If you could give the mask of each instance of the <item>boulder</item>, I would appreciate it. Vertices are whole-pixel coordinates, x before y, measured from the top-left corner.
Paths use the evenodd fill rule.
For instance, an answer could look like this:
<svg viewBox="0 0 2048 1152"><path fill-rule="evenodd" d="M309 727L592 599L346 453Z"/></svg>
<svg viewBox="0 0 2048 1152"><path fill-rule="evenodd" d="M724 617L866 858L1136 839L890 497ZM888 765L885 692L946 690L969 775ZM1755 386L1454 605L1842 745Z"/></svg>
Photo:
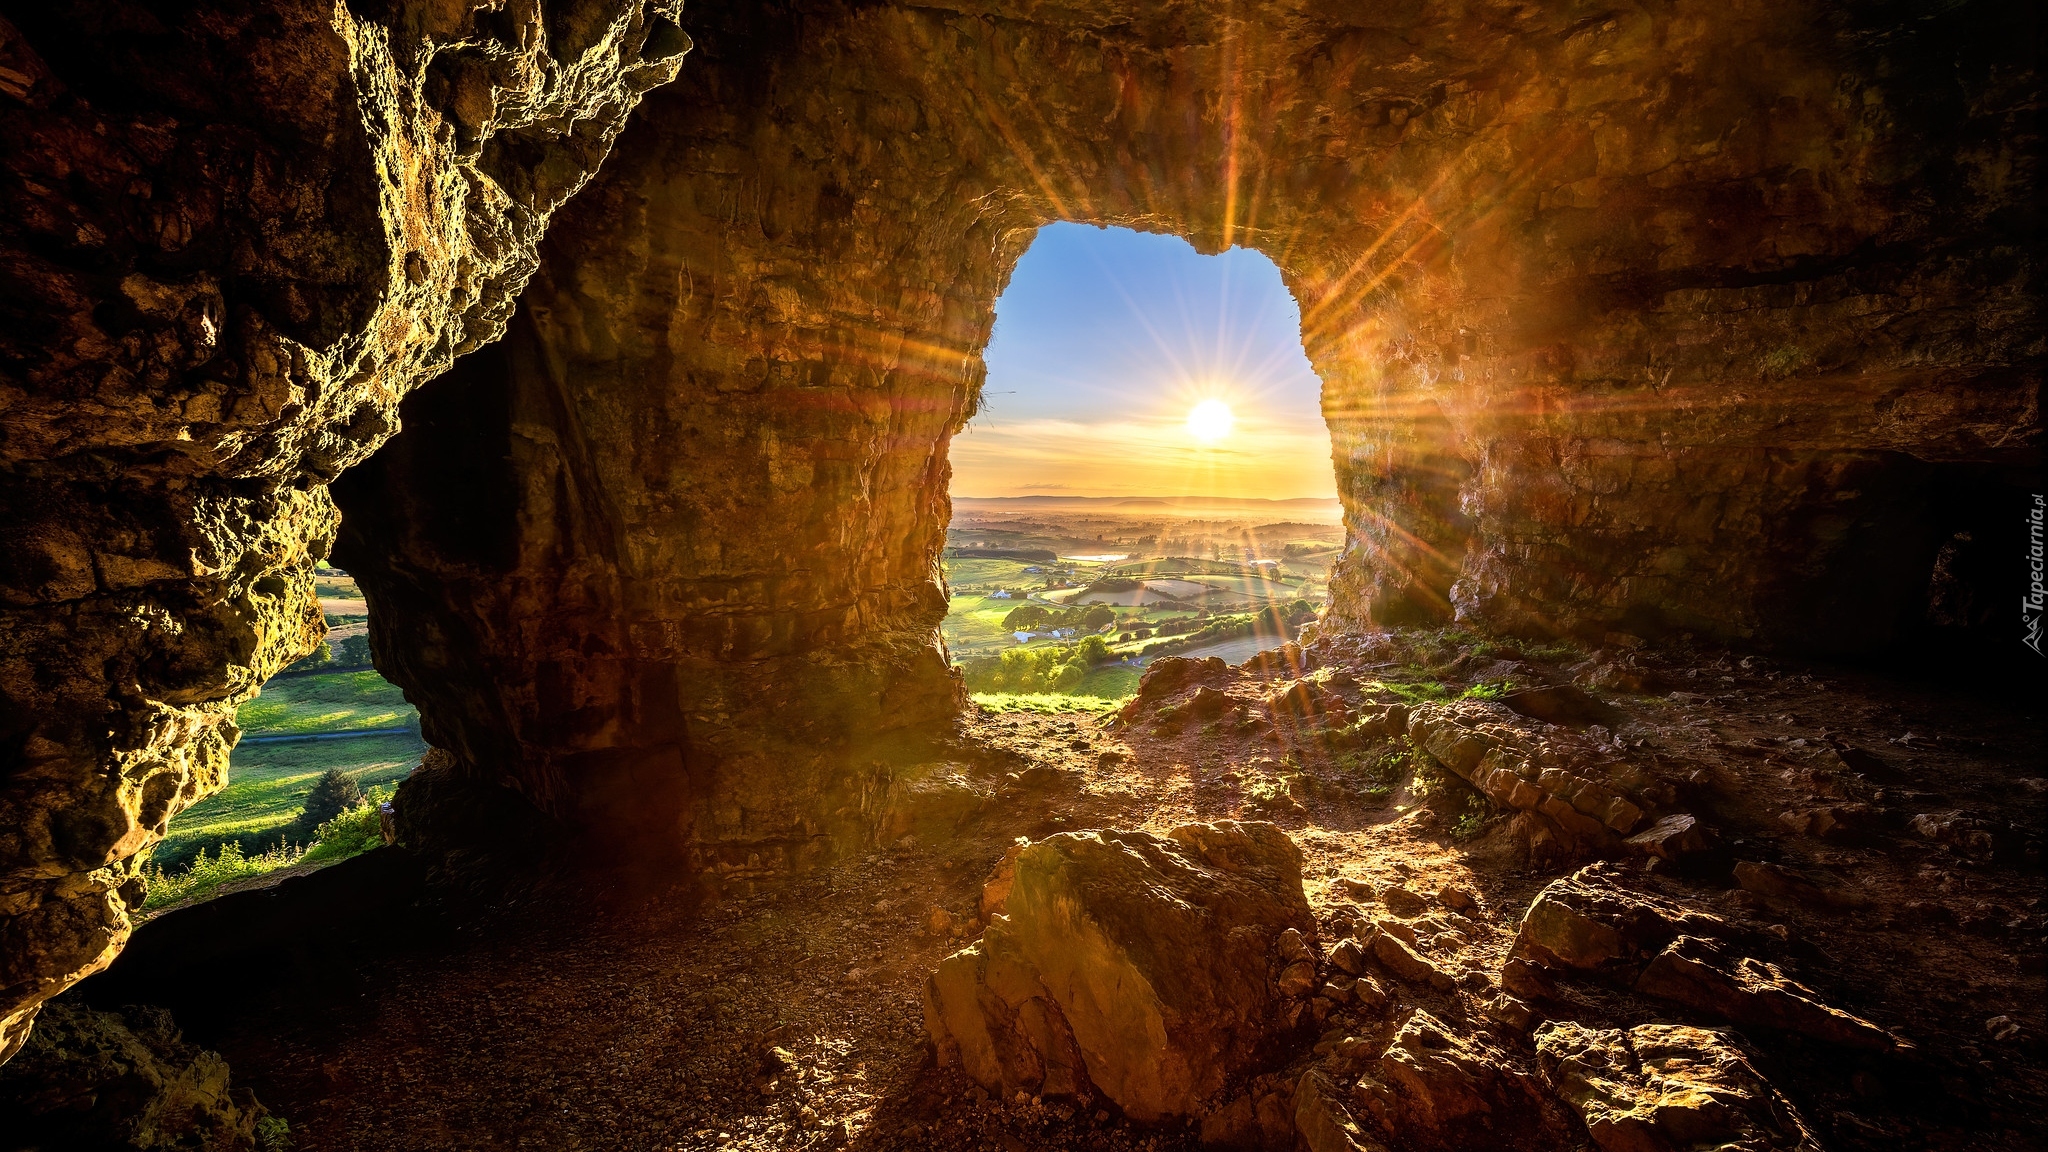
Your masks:
<svg viewBox="0 0 2048 1152"><path fill-rule="evenodd" d="M1295 1127L1301 1142L1309 1152L1385 1152L1384 1147L1370 1136L1354 1115L1334 1081L1330 1070L1318 1064L1304 1072L1295 1089Z"/></svg>
<svg viewBox="0 0 2048 1152"><path fill-rule="evenodd" d="M1795 1032L1839 1046L1884 1052L1910 1047L1873 1023L1824 1003L1816 993L1791 979L1775 965L1743 954L1721 943L1682 935L1655 957L1635 982L1634 990L1708 1013L1746 1028L1764 1028Z"/></svg>
<svg viewBox="0 0 2048 1152"><path fill-rule="evenodd" d="M1654 780L1597 739L1544 725L1496 702L1461 700L1419 704L1407 719L1407 731L1415 746L1471 785L1504 810L1541 815L1564 841L1579 852L1605 849L1643 827L1656 805L1644 793Z"/></svg>
<svg viewBox="0 0 2048 1152"><path fill-rule="evenodd" d="M1625 845L1631 852L1664 860L1676 861L1707 850L1710 846L1704 830L1693 815L1678 813L1663 817L1644 830L1626 838Z"/></svg>
<svg viewBox="0 0 2048 1152"><path fill-rule="evenodd" d="M1765 902L1775 908L1794 906L1828 909L1852 909L1868 907L1872 902L1869 898L1838 883L1824 882L1822 878L1777 865L1748 861L1737 861L1733 869L1734 879L1742 890L1763 897Z"/></svg>
<svg viewBox="0 0 2048 1152"><path fill-rule="evenodd" d="M1163 836L1113 829L1058 835L1018 848L1003 910L977 943L943 960L925 988L925 1022L939 1059L1002 1094L1077 1095L1091 1086L1139 1121L1194 1114L1229 1078L1253 1067L1292 1017L1279 984L1314 986L1298 971L1314 921L1301 887L1299 851L1271 824L1225 822L1182 826Z"/></svg>
<svg viewBox="0 0 2048 1152"><path fill-rule="evenodd" d="M1408 983L1426 985L1441 992L1450 991L1455 985L1454 978L1414 950L1411 944L1390 931L1382 930L1374 933L1369 943L1369 953L1391 976Z"/></svg>
<svg viewBox="0 0 2048 1152"><path fill-rule="evenodd" d="M1568 1021L1545 1024L1536 1036L1539 1068L1548 1084L1579 1114L1595 1144L1605 1152L1677 1152L1682 1149L1729 1148L1752 1152L1818 1152L1819 1145L1799 1113L1759 1073L1736 1039L1724 1032L1654 1023L1625 1030L1588 1028Z"/></svg>
<svg viewBox="0 0 2048 1152"><path fill-rule="evenodd" d="M1684 908L1655 896L1620 886L1618 871L1608 864L1594 864L1547 885L1532 902L1522 918L1512 956L1550 968L1618 975L1622 982L1629 982L1665 944L1687 930L1697 935L1721 935L1727 926L1717 918Z"/></svg>
<svg viewBox="0 0 2048 1152"><path fill-rule="evenodd" d="M1684 908L1655 896L1621 887L1616 870L1597 864L1544 887L1525 914L1501 984L1532 999L1535 984L1526 966L1580 972L1744 1026L1792 1031L1841 1046L1891 1052L1909 1046L1873 1023L1824 1003L1817 994L1789 978L1776 965L1746 954L1732 927L1718 918Z"/></svg>
<svg viewBox="0 0 2048 1152"><path fill-rule="evenodd" d="M1391 1146L1416 1152L1480 1148L1549 1148L1560 1144L1560 1123L1536 1086L1501 1053L1473 1038L1460 1035L1428 1012L1418 1009L1396 1031L1379 1056L1363 1064L1350 1094L1357 1107L1372 1118Z"/></svg>

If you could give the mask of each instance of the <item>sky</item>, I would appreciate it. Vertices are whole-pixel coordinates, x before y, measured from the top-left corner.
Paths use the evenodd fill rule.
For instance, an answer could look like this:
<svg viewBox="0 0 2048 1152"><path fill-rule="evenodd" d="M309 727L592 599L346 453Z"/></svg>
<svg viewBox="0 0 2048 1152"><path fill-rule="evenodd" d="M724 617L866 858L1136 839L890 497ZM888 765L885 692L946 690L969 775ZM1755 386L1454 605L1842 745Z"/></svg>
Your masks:
<svg viewBox="0 0 2048 1152"><path fill-rule="evenodd" d="M1299 310L1270 259L1244 248L1206 257L1178 237L1060 222L1041 229L997 303L982 410L951 446L954 496L1224 496L1274 499L1335 496L1329 436L1319 410L1320 385L1301 348ZM1229 431L1207 443L1189 427L1190 412L1211 399L1230 408ZM1212 404L1198 430L1213 435L1219 430Z"/></svg>

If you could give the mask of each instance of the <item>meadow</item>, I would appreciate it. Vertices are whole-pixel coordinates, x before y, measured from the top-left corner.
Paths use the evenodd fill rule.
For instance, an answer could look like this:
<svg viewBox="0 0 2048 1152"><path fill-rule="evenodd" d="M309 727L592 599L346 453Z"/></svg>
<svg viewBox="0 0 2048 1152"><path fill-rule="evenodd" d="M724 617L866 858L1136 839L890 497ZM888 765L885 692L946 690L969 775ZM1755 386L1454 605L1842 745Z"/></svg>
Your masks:
<svg viewBox="0 0 2048 1152"><path fill-rule="evenodd" d="M267 683L259 696L240 707L236 718L245 742L253 738L418 726L417 712L406 702L401 691L372 669L349 671L279 675Z"/></svg>
<svg viewBox="0 0 2048 1152"><path fill-rule="evenodd" d="M282 867L276 848L282 843L288 852L314 839L314 832L293 827L315 782L330 769L342 770L364 790L389 790L415 766L428 748L418 735L418 716L399 690L373 671L361 670L286 674L274 678L236 713L243 736L231 755L227 787L173 818L166 838L153 849L151 860L159 876L176 877L204 855L211 854L213 873L225 873L224 852L238 859L235 868L247 873L261 858Z"/></svg>

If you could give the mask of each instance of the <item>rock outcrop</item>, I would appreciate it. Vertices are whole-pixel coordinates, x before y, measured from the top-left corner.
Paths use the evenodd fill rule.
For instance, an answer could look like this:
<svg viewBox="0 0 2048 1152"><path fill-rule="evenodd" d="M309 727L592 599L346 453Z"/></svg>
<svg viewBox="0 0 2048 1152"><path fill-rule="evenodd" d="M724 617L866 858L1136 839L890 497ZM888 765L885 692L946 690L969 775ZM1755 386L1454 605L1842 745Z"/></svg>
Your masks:
<svg viewBox="0 0 2048 1152"><path fill-rule="evenodd" d="M1301 886L1299 850L1271 824L1224 822L1175 828L1166 838L1130 831L1071 833L1036 841L1015 853L1000 910L978 942L945 959L926 985L926 1027L942 1064L957 1064L975 1081L1002 1092L1065 1097L1098 1092L1141 1121L1194 1114L1232 1078L1252 1068L1295 1021L1314 982L1315 967L1301 938L1315 927Z"/></svg>
<svg viewBox="0 0 2048 1152"><path fill-rule="evenodd" d="M60 1003L42 1010L34 1032L14 1060L0 1070L0 1114L7 1118L6 1146L98 1152L189 1148L201 1152L248 1152L284 1146L267 1139L270 1127L282 1127L247 1090L232 1089L228 1065L219 1055L185 1042L165 1010L135 1006L116 1013Z"/></svg>
<svg viewBox="0 0 2048 1152"><path fill-rule="evenodd" d="M1624 1030L1588 1028L1571 1022L1546 1023L1536 1036L1538 1063L1547 1082L1571 1105L1602 1152L1670 1152L1699 1148L1737 1148L1747 1152L1818 1152L1820 1146L1802 1116L1758 1071L1738 1041L1725 1033L1677 1025L1649 1024Z"/></svg>
<svg viewBox="0 0 2048 1152"><path fill-rule="evenodd" d="M1318 1047L1332 1051L1302 1073L1295 1087L1295 1123L1300 1138L1312 1152L1376 1152L1388 1148L1436 1152L1482 1147L1530 1151L1568 1146L1569 1117L1526 1067L1497 1046L1420 1008L1407 1007L1378 1038L1349 1037Z"/></svg>
<svg viewBox="0 0 2048 1152"><path fill-rule="evenodd" d="M0 1054L17 1042L31 1005L104 962L125 932L132 855L222 779L234 705L317 637L309 569L338 531L327 485L406 423L407 434L340 482L342 553L376 608L372 647L451 759L437 796L508 797L625 853L747 875L791 868L871 833L896 764L924 762L960 698L938 637L949 442L978 409L993 301L1038 225L1064 219L1181 233L1209 252L1242 243L1272 254L1302 306L1304 345L1320 377L1349 537L1323 630L1449 619L1536 636L1676 633L1831 651L1878 647L1976 588L2015 469L2036 461L2043 316L2031 234L2040 80L2024 5L1943 8L1692 1L1600 14L1518 3L1015 6L826 2L723 6L689 17L704 59L638 113L596 186L568 206L529 283L538 233L689 43L668 0L515 1L475 11L397 0L375 5L205 3L168 20L146 4L17 6L0 32L3 262L0 631Z"/></svg>
<svg viewBox="0 0 2048 1152"><path fill-rule="evenodd" d="M1847 1048L1896 1053L1911 1047L1879 1026L1825 1002L1819 994L1791 978L1778 965L1748 954L1738 932L1721 920L1621 886L1613 869L1596 865L1548 885L1532 902L1520 925L1510 963L1532 963L1560 971L1590 976L1743 1027L1792 1032Z"/></svg>
<svg viewBox="0 0 2048 1152"><path fill-rule="evenodd" d="M551 214L590 176L643 92L673 78L688 44L673 0L514 1L501 7L223 1L167 9L142 3L12 6L0 30L0 272L8 287L0 335L0 700L0 1059L20 1045L38 1003L112 959L141 895L131 862L180 810L223 786L236 706L322 636L311 568L328 553L338 518L326 484L393 434L404 394L503 331Z"/></svg>
<svg viewBox="0 0 2048 1152"><path fill-rule="evenodd" d="M696 63L638 114L599 181L563 214L508 340L411 400L408 435L342 489L346 559L377 607L379 661L419 700L427 732L475 782L512 788L551 816L727 872L773 871L858 836L905 743L944 725L958 698L936 637L950 439L977 410L994 298L1038 225L1064 219L1181 233L1205 251L1243 243L1272 254L1300 302L1351 528L1324 631L1447 617L1539 635L1673 632L1826 649L1882 644L1922 607L1938 550L1992 502L1929 495L2000 488L1999 469L2033 458L2042 313L2024 239L2036 69L2012 12L1956 8L1923 20L1811 1L1735 8L1701 1L1587 19L1546 6L1425 4L1386 11L1292 2L1226 10L1182 1L1116 9L807 3L698 13Z"/></svg>
<svg viewBox="0 0 2048 1152"><path fill-rule="evenodd" d="M1482 700L1421 704L1408 714L1405 730L1415 746L1474 787L1500 808L1523 813L1546 836L1584 851L1613 846L1653 822L1658 805L1650 796L1669 793L1650 773L1583 735L1524 717L1506 705Z"/></svg>

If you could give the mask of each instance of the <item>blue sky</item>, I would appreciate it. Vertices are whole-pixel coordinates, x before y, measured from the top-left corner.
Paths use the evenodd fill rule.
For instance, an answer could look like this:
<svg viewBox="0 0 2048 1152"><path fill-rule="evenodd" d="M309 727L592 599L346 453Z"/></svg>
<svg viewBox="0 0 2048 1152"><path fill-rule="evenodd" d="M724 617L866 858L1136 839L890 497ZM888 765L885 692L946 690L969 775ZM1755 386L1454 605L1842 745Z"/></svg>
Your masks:
<svg viewBox="0 0 2048 1152"><path fill-rule="evenodd" d="M1245 248L1205 257L1178 237L1063 223L1042 228L997 304L997 322L986 356L989 372L983 411L953 443L954 495L1216 495L1277 498L1334 496L1328 435L1319 410L1320 384L1301 349L1298 308L1269 259ZM1206 444L1186 426L1189 411L1207 399L1221 399L1236 418L1229 434Z"/></svg>

